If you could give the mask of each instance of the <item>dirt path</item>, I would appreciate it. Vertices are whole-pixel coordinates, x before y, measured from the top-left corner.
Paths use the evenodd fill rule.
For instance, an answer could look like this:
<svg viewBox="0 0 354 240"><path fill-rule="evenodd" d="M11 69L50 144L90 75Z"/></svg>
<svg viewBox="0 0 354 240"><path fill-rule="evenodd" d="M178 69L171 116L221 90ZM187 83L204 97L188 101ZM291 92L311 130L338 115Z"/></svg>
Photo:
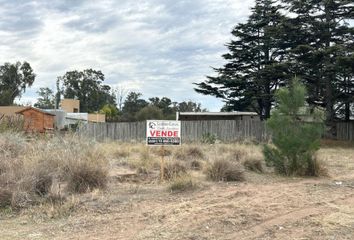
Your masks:
<svg viewBox="0 0 354 240"><path fill-rule="evenodd" d="M268 219L259 224L241 230L235 234L233 234L230 236L225 236L225 239L245 239L243 240L252 239L257 239L260 237L265 235L269 229L273 229L278 226L278 229L283 229L282 225L285 224L290 225L303 219L307 217L312 217L327 214L337 210L331 205L336 204L334 205L352 204L354 201L354 194L350 194L328 202L320 202L307 207L303 208L280 215L275 216ZM288 235L290 240L291 237L300 237Z"/></svg>
<svg viewBox="0 0 354 240"><path fill-rule="evenodd" d="M49 219L28 218L27 216L20 216L2 221L0 227L3 239L83 239L87 240L96 239L186 239L196 240L215 239L300 239L327 239L322 236L331 236L331 231L327 232L326 226L314 225L317 220L334 213L341 207L353 205L354 199L353 189L345 186L336 186L331 179L310 180L295 180L291 182L278 182L270 184L247 183L235 184L213 184L197 191L179 194L169 194L163 186L152 185L151 187L141 186L140 192L131 192L132 187L127 185L113 188L111 192L103 196L93 197L81 203L80 209L67 218ZM312 235L314 231L319 231L319 238Z"/></svg>

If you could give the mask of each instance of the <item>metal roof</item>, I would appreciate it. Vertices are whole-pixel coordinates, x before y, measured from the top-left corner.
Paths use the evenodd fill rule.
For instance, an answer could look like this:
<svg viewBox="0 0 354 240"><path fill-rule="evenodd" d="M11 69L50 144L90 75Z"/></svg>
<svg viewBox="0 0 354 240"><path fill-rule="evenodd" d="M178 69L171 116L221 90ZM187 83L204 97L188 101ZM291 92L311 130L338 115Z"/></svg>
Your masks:
<svg viewBox="0 0 354 240"><path fill-rule="evenodd" d="M195 115L202 116L255 116L259 115L255 112L179 112L177 113L181 116L186 115L184 116L192 115L197 116Z"/></svg>
<svg viewBox="0 0 354 240"><path fill-rule="evenodd" d="M21 114L26 111L31 110L32 110L48 115L54 116L56 115L45 111L44 110L29 106L30 107L26 107L26 108L16 112L17 114Z"/></svg>

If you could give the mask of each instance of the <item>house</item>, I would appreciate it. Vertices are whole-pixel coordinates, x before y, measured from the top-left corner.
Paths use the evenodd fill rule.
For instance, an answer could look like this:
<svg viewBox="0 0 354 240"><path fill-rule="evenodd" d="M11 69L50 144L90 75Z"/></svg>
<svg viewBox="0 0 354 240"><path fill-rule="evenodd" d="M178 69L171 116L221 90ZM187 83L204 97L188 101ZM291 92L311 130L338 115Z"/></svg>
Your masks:
<svg viewBox="0 0 354 240"><path fill-rule="evenodd" d="M66 120L66 125L74 124L74 122L105 122L105 114L95 113L81 113L80 110L80 101L75 99L63 99L60 104L60 108L67 113Z"/></svg>
<svg viewBox="0 0 354 240"><path fill-rule="evenodd" d="M0 106L0 116L10 117L14 117L19 116L15 113L22 110L26 108L27 107L21 106Z"/></svg>
<svg viewBox="0 0 354 240"><path fill-rule="evenodd" d="M208 120L239 120L256 119L259 115L255 112L177 112L176 115L176 120L183 121L189 121Z"/></svg>
<svg viewBox="0 0 354 240"><path fill-rule="evenodd" d="M60 103L60 109L68 113L79 113L80 111L80 100L72 99L62 99Z"/></svg>
<svg viewBox="0 0 354 240"><path fill-rule="evenodd" d="M54 130L55 115L37 108L32 107L28 107L26 108L16 112L16 114L18 114L23 115L24 119L24 129L26 132L30 132L43 133L49 131Z"/></svg>

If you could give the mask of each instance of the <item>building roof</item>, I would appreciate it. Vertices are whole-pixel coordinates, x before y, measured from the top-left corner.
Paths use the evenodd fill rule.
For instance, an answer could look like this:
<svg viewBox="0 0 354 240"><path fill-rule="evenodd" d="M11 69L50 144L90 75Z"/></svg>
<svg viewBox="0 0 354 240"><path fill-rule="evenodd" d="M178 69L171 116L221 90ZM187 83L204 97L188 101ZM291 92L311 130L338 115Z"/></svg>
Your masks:
<svg viewBox="0 0 354 240"><path fill-rule="evenodd" d="M255 112L179 112L177 113L181 116L256 116L259 115Z"/></svg>
<svg viewBox="0 0 354 240"><path fill-rule="evenodd" d="M40 109L29 106L30 107L26 107L26 108L16 112L16 114L24 114L22 113L29 110L33 110L47 115L55 116L55 114L50 113Z"/></svg>

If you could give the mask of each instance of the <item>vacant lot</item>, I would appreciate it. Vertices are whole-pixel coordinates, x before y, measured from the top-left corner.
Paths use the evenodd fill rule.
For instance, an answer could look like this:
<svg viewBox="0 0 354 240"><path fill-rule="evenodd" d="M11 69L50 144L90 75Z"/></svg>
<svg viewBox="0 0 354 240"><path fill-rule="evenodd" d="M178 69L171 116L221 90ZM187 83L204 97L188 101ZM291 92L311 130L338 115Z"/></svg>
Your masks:
<svg viewBox="0 0 354 240"><path fill-rule="evenodd" d="M142 144L106 143L96 144L109 160L109 180L106 188L79 194L67 193L65 189L65 181L55 189L67 200L59 203L46 201L17 210L6 208L1 209L0 224L1 239L188 239L322 239L352 239L354 234L354 148L350 146L323 146L318 154L318 158L324 162L328 170L329 177L313 178L288 178L275 175L272 170L258 164L262 161L261 146L248 143L242 144L190 145L173 148L166 148L164 153L166 162L165 174L171 179L159 182L159 162L162 154L158 148L148 148ZM207 180L207 170L216 158L236 162L240 168L245 166L243 181L224 182ZM183 182L179 186L176 178ZM174 168L170 167L171 163L175 163Z"/></svg>

